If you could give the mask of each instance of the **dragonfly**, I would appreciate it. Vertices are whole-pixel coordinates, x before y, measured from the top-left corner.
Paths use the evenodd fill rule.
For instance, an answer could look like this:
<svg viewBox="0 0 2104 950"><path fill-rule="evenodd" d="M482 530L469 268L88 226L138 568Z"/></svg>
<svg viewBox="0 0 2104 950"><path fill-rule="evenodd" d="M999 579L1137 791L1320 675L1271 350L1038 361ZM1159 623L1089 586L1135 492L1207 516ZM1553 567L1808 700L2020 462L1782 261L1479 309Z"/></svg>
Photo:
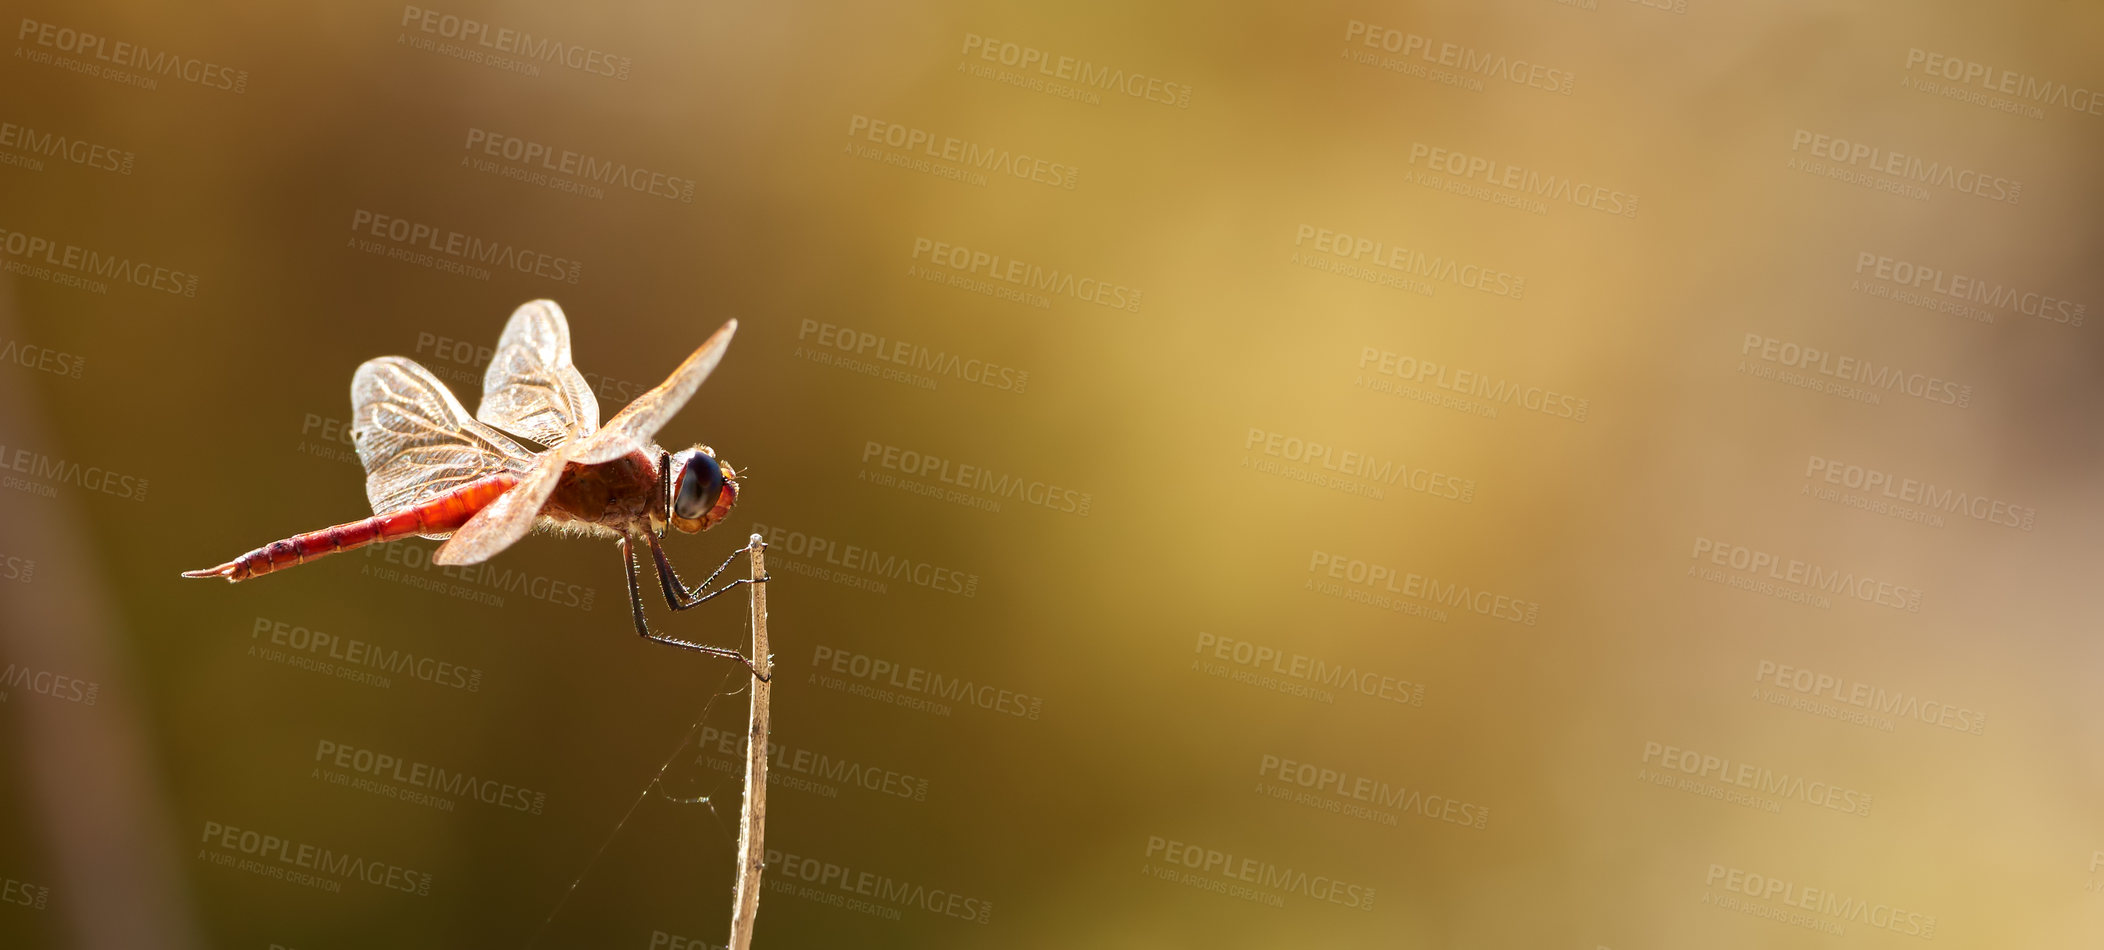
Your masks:
<svg viewBox="0 0 2104 950"><path fill-rule="evenodd" d="M741 661L759 679L767 678L739 651L652 632L645 615L635 547L648 545L667 602L675 612L691 608L739 585L766 582L766 577L735 580L713 591L706 590L740 552L734 553L698 586L683 583L661 543L667 526L691 535L723 522L738 494L738 474L705 443L669 453L653 439L718 365L738 326L728 320L661 382L600 425L597 398L572 362L569 328L562 310L553 300L534 300L513 311L485 373L481 403L472 417L441 380L415 361L397 355L372 359L359 366L352 379L352 438L364 470L373 516L273 541L213 568L184 572L183 577L246 581L332 554L414 536L443 540L431 560L440 565L474 565L496 555L534 530L619 541L635 629L645 639Z"/></svg>

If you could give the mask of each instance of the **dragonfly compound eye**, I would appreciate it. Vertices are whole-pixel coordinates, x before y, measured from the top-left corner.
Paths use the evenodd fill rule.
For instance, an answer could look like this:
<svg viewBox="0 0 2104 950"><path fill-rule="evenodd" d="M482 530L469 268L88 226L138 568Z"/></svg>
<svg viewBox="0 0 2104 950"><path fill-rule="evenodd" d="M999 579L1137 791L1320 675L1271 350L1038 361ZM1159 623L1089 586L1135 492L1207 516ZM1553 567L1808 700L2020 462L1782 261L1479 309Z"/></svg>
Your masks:
<svg viewBox="0 0 2104 950"><path fill-rule="evenodd" d="M698 449L691 449L679 454L681 463L678 482L673 499L673 514L678 521L699 522L713 511L727 484L721 466L711 454Z"/></svg>

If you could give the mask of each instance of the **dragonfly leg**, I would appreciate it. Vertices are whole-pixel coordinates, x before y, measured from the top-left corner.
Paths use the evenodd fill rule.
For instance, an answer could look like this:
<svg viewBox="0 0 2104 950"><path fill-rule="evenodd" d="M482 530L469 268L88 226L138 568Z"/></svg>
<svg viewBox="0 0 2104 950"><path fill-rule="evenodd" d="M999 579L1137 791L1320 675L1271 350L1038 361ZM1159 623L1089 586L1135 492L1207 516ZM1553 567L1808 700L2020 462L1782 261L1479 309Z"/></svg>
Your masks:
<svg viewBox="0 0 2104 950"><path fill-rule="evenodd" d="M760 673L751 660L738 651L732 649L696 643L655 633L650 630L645 615L637 567L631 540L624 536L621 540L622 555L634 622L637 632L646 639L715 656L736 659L745 665L755 678L765 682L769 678Z"/></svg>
<svg viewBox="0 0 2104 950"><path fill-rule="evenodd" d="M681 580L655 535L645 534L645 538L651 549L667 602L674 611L690 608L743 584L763 583L769 578L737 579L712 592L701 593L716 580L745 549L736 550L703 581L690 590Z"/></svg>

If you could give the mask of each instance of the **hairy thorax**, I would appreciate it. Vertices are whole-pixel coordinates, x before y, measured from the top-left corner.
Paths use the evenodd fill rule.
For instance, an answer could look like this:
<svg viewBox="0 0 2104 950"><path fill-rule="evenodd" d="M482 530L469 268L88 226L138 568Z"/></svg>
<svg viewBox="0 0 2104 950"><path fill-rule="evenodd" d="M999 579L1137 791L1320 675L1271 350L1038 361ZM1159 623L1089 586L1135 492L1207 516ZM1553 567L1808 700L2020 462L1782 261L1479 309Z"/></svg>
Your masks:
<svg viewBox="0 0 2104 950"><path fill-rule="evenodd" d="M639 534L648 532L654 497L659 488L655 462L641 451L605 463L585 465L574 462L567 464L558 485L541 511L543 525L561 531L576 531L587 534Z"/></svg>

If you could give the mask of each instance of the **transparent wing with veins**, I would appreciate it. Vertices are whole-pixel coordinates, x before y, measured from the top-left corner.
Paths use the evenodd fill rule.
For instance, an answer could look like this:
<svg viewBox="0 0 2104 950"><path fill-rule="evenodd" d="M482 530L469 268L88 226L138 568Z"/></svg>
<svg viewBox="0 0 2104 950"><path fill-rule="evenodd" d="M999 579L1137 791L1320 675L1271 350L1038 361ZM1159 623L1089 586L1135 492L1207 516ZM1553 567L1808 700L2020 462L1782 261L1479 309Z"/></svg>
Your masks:
<svg viewBox="0 0 2104 950"><path fill-rule="evenodd" d="M608 421L604 427L576 445L573 458L580 463L591 464L609 461L652 443L657 432L689 399L720 361L738 325L734 319L727 322L676 368L665 381L637 398Z"/></svg>
<svg viewBox="0 0 2104 950"><path fill-rule="evenodd" d="M594 394L572 363L569 332L563 312L553 300L532 301L516 309L505 328L485 374L483 396L475 416L481 422L551 447L582 439L598 429L599 408Z"/></svg>
<svg viewBox="0 0 2104 950"><path fill-rule="evenodd" d="M355 372L352 387L354 445L367 473L367 493L375 514L399 511L497 472L524 474L534 469L536 457L506 435L473 419L442 382L413 360L390 356L367 361Z"/></svg>
<svg viewBox="0 0 2104 950"><path fill-rule="evenodd" d="M726 323L676 368L667 380L632 402L598 431L587 434L569 431L565 440L535 459L528 455L517 485L468 520L433 556L434 563L452 565L477 563L508 547L532 529L540 509L557 486L567 463L595 464L615 459L649 443L661 426L684 405L718 363L736 329L735 319ZM464 422L501 439L495 430L469 419ZM442 386L436 388L455 411L459 408ZM408 360L401 362L422 371Z"/></svg>

